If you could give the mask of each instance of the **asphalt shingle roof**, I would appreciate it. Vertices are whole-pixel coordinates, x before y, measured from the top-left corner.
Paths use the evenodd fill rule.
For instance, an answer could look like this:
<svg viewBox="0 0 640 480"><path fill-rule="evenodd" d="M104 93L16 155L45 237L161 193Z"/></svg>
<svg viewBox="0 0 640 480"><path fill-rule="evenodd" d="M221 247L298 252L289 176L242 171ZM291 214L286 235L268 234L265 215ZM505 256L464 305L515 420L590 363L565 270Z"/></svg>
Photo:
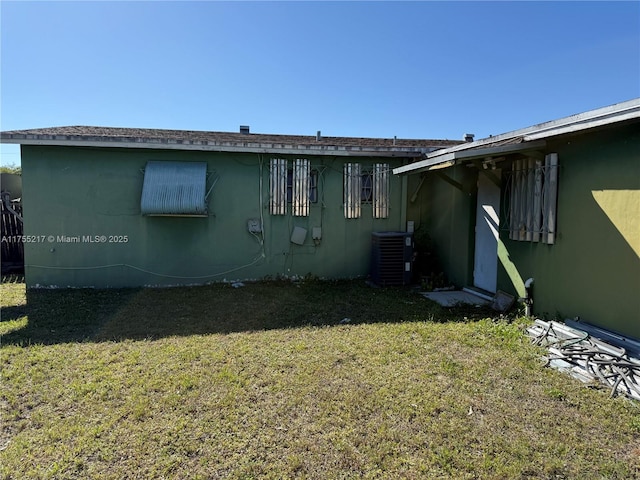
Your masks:
<svg viewBox="0 0 640 480"><path fill-rule="evenodd" d="M0 132L0 138L11 143L32 143L47 144L48 141L58 143L62 142L77 143L89 142L141 144L152 148L156 145L173 145L173 148L202 146L233 147L234 149L253 148L312 150L321 150L327 153L334 151L372 152L423 153L460 144L461 141L431 139L405 139L321 136L290 135L226 132L156 129L80 126L62 126L56 127Z"/></svg>

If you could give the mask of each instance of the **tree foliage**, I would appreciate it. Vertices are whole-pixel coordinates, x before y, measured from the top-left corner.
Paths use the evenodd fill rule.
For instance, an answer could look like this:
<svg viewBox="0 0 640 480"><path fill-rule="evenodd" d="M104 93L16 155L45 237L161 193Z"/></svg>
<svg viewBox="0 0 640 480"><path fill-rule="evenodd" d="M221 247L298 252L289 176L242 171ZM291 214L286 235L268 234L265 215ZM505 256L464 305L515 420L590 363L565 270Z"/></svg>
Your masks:
<svg viewBox="0 0 640 480"><path fill-rule="evenodd" d="M11 164L4 165L0 165L0 173L21 174L21 167L22 166L11 163Z"/></svg>

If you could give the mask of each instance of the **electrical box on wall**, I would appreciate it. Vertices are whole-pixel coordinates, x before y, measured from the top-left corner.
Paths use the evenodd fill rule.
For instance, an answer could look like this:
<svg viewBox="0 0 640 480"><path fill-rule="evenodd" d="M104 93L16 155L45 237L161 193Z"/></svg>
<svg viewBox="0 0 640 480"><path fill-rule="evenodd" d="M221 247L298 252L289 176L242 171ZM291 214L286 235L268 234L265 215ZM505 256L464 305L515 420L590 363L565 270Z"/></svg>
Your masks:
<svg viewBox="0 0 640 480"><path fill-rule="evenodd" d="M303 245L306 238L307 232L307 230L303 228L299 227L295 227L292 233L291 238L291 242L298 245Z"/></svg>
<svg viewBox="0 0 640 480"><path fill-rule="evenodd" d="M312 232L312 239L315 240L321 240L322 236L322 231L321 227L313 227Z"/></svg>
<svg viewBox="0 0 640 480"><path fill-rule="evenodd" d="M407 230L406 228L407 233L414 233L414 221L407 221Z"/></svg>
<svg viewBox="0 0 640 480"><path fill-rule="evenodd" d="M251 233L261 233L262 231L261 223L259 219L249 219L247 223L248 231Z"/></svg>

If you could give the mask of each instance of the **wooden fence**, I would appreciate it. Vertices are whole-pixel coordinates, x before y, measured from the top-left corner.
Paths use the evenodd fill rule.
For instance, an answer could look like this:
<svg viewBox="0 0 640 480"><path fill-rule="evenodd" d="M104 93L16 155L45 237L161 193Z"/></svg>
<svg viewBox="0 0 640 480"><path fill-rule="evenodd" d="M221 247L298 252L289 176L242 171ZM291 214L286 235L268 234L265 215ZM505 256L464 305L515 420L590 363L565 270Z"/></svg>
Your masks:
<svg viewBox="0 0 640 480"><path fill-rule="evenodd" d="M1 208L1 270L2 274L16 272L20 272L24 271L24 256L23 227L22 222L0 202ZM22 215L22 206L20 202L12 202L12 207L18 214Z"/></svg>

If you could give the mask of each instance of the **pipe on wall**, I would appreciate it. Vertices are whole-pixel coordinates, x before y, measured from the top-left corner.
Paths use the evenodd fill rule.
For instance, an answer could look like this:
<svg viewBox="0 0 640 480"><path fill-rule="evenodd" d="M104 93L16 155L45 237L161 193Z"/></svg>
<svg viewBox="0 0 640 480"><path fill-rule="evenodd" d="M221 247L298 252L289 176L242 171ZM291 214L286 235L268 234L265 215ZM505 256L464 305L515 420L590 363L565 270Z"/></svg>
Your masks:
<svg viewBox="0 0 640 480"><path fill-rule="evenodd" d="M534 278L529 278L524 282L525 291L525 295L523 299L525 306L525 316L529 317L532 315L533 295L532 289L534 281Z"/></svg>

